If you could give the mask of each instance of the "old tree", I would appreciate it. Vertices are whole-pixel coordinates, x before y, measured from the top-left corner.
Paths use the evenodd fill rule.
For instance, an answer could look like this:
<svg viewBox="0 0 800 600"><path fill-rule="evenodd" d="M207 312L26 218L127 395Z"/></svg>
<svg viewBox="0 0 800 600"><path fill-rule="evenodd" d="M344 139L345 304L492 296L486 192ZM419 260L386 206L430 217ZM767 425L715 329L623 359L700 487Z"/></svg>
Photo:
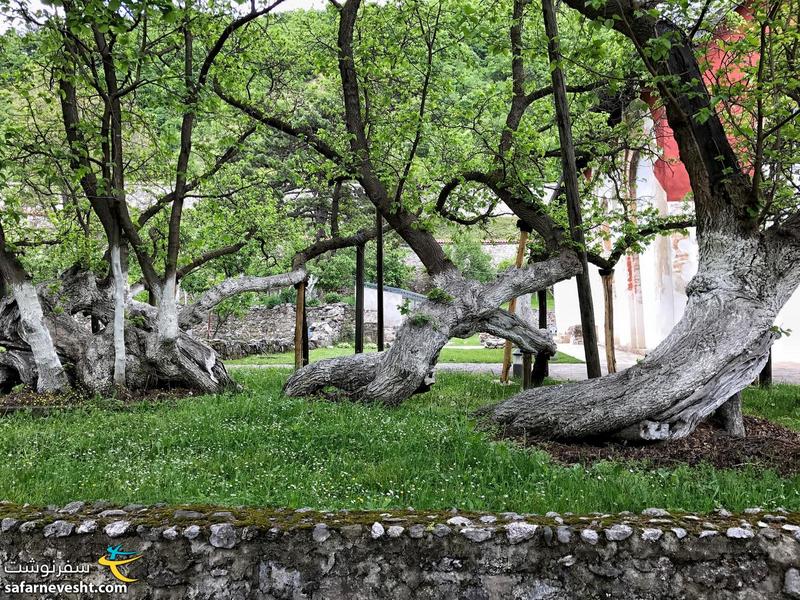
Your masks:
<svg viewBox="0 0 800 600"><path fill-rule="evenodd" d="M662 231L696 225L701 258L683 318L666 339L639 364L621 373L580 383L527 390L483 413L502 426L554 437L618 436L643 439L681 438L756 377L776 336L775 316L800 281L800 220L797 163L797 2L765 2L736 13L709 3L565 0L556 13L551 0L480 3L467 0L413 0L384 3L330 0L326 11L272 14L277 5L176 7L168 3L106 3L90 1L64 3L41 15L15 4L13 11L35 34L12 39L20 59L7 65L14 119L3 120L4 213L0 223L0 269L7 292L0 304L0 384L5 389L21 381L46 392L78 384L93 390L175 384L216 392L232 383L213 351L185 332L218 304L238 293L294 285L306 279L305 263L327 251L362 243L376 234L368 213L339 230L341 189L356 190L419 258L432 280L429 300L412 312L389 351L317 362L297 371L284 387L288 395L312 395L331 388L356 400L397 405L430 384L439 353L449 339L484 331L509 339L524 351L546 356L556 352L550 335L503 308L512 299L586 272L586 261L609 271L620 256ZM591 195L593 186L618 174L615 159L623 152L658 152L642 128L646 97L664 108L692 183L694 219L606 213ZM479 228L505 207L533 234L527 267L509 269L487 284L471 280L455 266L431 231L437 222ZM239 266L238 277L208 283L190 305L177 303L178 281L224 257L246 257L286 239L271 272ZM35 286L29 271L42 253L57 254L66 271ZM314 186L321 190L312 206L285 206L286 190ZM716 73L701 59L711 51L724 53L739 77ZM585 244L577 243L579 226L565 201L582 192ZM48 231L31 232L24 217L33 205L51 221ZM155 199L143 205L129 201L142 192ZM604 236L614 241L610 253L597 242Z"/></svg>
<svg viewBox="0 0 800 600"><path fill-rule="evenodd" d="M238 114L226 113L209 87L214 64L233 36L246 34L272 12L281 0L238 12L225 4L206 10L151 2L109 3L91 1L66 2L36 12L19 2L5 8L28 30L10 31L4 38L3 188L0 243L0 390L7 391L21 382L41 392L59 392L75 386L98 394L114 390L177 386L208 392L221 391L234 385L214 350L186 332L219 304L238 294L289 287L305 279L305 262L329 250L362 242L375 234L368 230L331 238L300 236L279 193L290 184L280 164L286 148L271 144ZM214 261L239 255L229 278L211 277L188 305L177 302L178 284Z"/></svg>

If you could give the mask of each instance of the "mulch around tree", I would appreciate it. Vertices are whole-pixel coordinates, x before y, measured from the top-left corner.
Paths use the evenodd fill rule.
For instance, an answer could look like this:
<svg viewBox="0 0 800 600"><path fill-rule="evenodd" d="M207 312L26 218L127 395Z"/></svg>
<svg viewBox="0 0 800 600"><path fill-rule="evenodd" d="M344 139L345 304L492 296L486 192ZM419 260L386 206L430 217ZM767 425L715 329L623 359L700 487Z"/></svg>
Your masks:
<svg viewBox="0 0 800 600"><path fill-rule="evenodd" d="M120 391L115 398L101 400L97 397L83 393L79 390L73 390L63 393L39 393L29 388L22 387L5 394L0 394L0 416L7 415L20 411L27 411L36 414L50 414L60 410L85 406L102 406L106 408L118 408L123 409L141 403L156 403L194 396L195 392L189 389L177 388L142 390L132 391Z"/></svg>
<svg viewBox="0 0 800 600"><path fill-rule="evenodd" d="M616 441L561 441L557 442L536 438L514 435L509 437L518 443L547 451L558 463L587 465L604 460L625 461L641 461L650 466L673 468L683 464L692 466L706 463L721 469L743 469L749 467L771 469L783 476L800 475L800 433L767 420L745 415L744 421L747 434L745 438L734 438L708 423L701 424L690 436L679 440L647 444Z"/></svg>

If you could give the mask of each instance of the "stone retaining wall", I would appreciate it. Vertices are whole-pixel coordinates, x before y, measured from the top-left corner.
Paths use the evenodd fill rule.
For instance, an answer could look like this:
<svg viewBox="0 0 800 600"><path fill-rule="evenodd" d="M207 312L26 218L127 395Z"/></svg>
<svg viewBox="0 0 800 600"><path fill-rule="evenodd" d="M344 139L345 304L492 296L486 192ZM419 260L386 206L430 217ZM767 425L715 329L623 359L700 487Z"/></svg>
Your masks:
<svg viewBox="0 0 800 600"><path fill-rule="evenodd" d="M800 514L751 512L735 515L722 511L707 516L672 514L652 508L640 515L537 515L412 512L364 513L202 508L131 505L120 510L102 502L88 507L78 501L62 508L38 509L0 504L0 598L95 598L96 593L6 593L33 584L118 585L107 562L139 556L119 573L137 581L127 584L127 599L334 599L339 600L427 598L559 600L612 598L618 600L715 599L800 599ZM67 567L88 573L61 573ZM111 556L113 551L138 554Z"/></svg>
<svg viewBox="0 0 800 600"><path fill-rule="evenodd" d="M216 315L212 315L210 320L191 329L194 336L208 341L224 359L233 359L254 354L262 354L287 351L294 347L295 308L293 304L282 304L271 308L260 306L253 307L242 317L232 316L220 323ZM355 327L355 312L353 307L344 303L335 303L316 307L308 307L307 314L309 329L309 342L311 348L334 345L340 342L349 342L353 340Z"/></svg>

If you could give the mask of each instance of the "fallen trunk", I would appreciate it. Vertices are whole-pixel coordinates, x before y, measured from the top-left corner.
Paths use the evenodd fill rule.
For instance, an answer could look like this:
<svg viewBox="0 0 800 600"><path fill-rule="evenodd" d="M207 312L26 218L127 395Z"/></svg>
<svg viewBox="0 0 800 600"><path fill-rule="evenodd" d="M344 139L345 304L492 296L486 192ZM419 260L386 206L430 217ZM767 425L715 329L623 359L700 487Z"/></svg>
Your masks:
<svg viewBox="0 0 800 600"><path fill-rule="evenodd" d="M551 438L578 438L609 435L629 439L658 440L682 438L755 379L767 360L771 344L778 335L773 326L778 312L800 282L800 249L770 231L747 238L734 238L719 234L707 234L700 242L700 264L698 273L687 288L688 301L683 317L663 342L641 362L624 371L595 380L525 391L483 412L494 422L505 427Z"/></svg>
<svg viewBox="0 0 800 600"><path fill-rule="evenodd" d="M563 279L569 278L580 270L580 263L574 252L566 251L557 256L524 269L511 268L495 281L485 285L465 280L454 268L434 278L437 289L407 319L390 349L384 352L325 360L307 366L295 372L285 385L284 392L290 396L306 396L315 394L331 387L355 400L396 405L411 397L416 391L427 389L433 382L433 370L441 350L452 337L468 337L477 332L486 332L508 339L525 352L555 354L556 346L548 332L531 326L519 317L498 307L512 298L546 288Z"/></svg>

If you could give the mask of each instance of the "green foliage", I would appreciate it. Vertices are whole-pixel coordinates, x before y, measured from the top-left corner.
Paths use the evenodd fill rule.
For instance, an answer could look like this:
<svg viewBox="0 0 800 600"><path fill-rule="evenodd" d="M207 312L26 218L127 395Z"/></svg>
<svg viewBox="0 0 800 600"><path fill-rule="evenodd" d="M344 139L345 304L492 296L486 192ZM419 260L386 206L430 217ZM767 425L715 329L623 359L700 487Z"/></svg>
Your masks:
<svg viewBox="0 0 800 600"><path fill-rule="evenodd" d="M491 262L491 257L483 251L481 243L473 237L459 233L454 236L450 244L446 246L447 256L466 277L485 283L491 280L496 274Z"/></svg>
<svg viewBox="0 0 800 600"><path fill-rule="evenodd" d="M415 327L424 327L432 322L432 317L426 314L422 313L416 313L411 315L408 320L411 325Z"/></svg>
<svg viewBox="0 0 800 600"><path fill-rule="evenodd" d="M338 251L333 255L327 255L315 261L310 265L308 270L319 278L317 285L319 289L325 292L330 291L343 293L350 292L355 288L356 248L346 248ZM402 288L408 287L414 270L404 262L409 251L394 240L387 239L384 245L384 285ZM372 283L376 280L376 248L374 243L368 243L365 250L365 280Z"/></svg>
<svg viewBox="0 0 800 600"><path fill-rule="evenodd" d="M434 302L438 302L445 303L451 302L454 298L444 290L440 288L433 288L427 295L428 299Z"/></svg>
<svg viewBox="0 0 800 600"><path fill-rule="evenodd" d="M323 299L325 304L329 304L342 302L342 295L336 292L328 292L324 294Z"/></svg>

